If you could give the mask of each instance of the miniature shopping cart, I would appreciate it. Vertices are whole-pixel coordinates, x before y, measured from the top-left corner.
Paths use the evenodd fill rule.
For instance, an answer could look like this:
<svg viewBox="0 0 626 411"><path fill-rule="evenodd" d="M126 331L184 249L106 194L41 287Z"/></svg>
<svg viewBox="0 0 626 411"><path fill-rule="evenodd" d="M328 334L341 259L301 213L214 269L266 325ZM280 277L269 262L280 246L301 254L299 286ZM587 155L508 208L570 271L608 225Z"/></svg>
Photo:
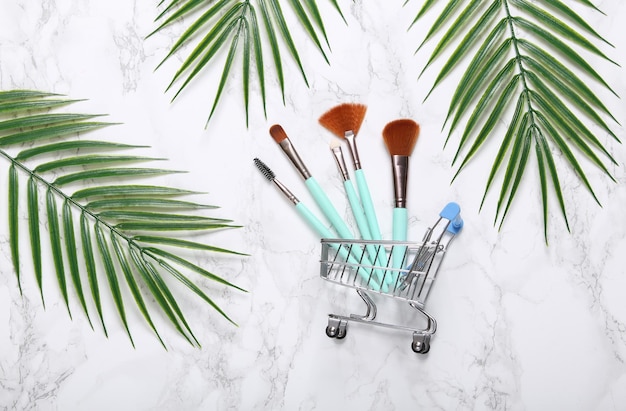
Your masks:
<svg viewBox="0 0 626 411"><path fill-rule="evenodd" d="M321 264L320 274L323 279L339 285L354 288L367 307L364 315L352 314L348 316L329 314L326 334L332 338L343 339L346 334L348 321L368 324L412 332L413 338L411 347L414 352L425 354L430 350L430 338L436 331L436 320L424 310L424 305L444 256L451 241L462 228L463 222L460 216L460 207L455 203L449 203L442 210L437 221L431 228L427 229L421 242L372 241L360 240L322 239ZM368 294L379 294L407 303L426 318L427 326L422 329L404 325L392 324L375 321L377 310L376 304ZM399 252L403 256L401 265L395 257Z"/></svg>

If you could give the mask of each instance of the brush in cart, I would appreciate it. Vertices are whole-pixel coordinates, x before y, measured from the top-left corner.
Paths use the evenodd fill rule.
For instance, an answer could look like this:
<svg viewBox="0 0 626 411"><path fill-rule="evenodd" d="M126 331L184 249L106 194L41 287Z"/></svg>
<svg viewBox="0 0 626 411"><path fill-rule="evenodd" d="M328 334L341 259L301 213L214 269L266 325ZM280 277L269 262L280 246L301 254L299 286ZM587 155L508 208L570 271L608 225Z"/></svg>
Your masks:
<svg viewBox="0 0 626 411"><path fill-rule="evenodd" d="M363 239L381 241L382 237L372 198L365 174L363 170L356 140L367 110L366 105L355 103L344 103L330 109L319 118L319 123L336 136L346 142L351 156L357 188L363 212L367 223L367 227L363 224L359 225ZM377 265L382 267L387 266L387 257L383 248L376 250L376 261ZM361 207L355 205L352 209L356 208L358 213Z"/></svg>

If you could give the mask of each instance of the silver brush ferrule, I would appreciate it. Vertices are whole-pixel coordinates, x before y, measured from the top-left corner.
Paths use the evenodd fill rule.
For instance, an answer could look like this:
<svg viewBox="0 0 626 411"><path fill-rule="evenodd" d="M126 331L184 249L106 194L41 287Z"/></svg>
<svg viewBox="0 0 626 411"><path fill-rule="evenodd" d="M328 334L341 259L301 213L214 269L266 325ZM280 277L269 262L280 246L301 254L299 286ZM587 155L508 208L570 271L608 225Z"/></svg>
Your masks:
<svg viewBox="0 0 626 411"><path fill-rule="evenodd" d="M296 205L300 202L299 201L291 191L278 180L277 179L273 179L274 184L278 187L289 200L295 205Z"/></svg>
<svg viewBox="0 0 626 411"><path fill-rule="evenodd" d="M407 189L408 171L409 157L401 155L391 155L394 185L395 207L398 208L406 208L406 197Z"/></svg>
<svg viewBox="0 0 626 411"><path fill-rule="evenodd" d="M343 179L343 181L348 181L349 177L348 171L346 166L342 150L340 146L336 146L338 147L333 147L331 150Z"/></svg>
<svg viewBox="0 0 626 411"><path fill-rule="evenodd" d="M351 131L346 131L344 135L345 138L348 143L348 146L352 157L355 170L361 169L361 166L358 152L355 140L356 138L355 134Z"/></svg>
<svg viewBox="0 0 626 411"><path fill-rule="evenodd" d="M286 138L279 143L282 149L305 180L312 176L306 167L295 149L289 139L290 138Z"/></svg>

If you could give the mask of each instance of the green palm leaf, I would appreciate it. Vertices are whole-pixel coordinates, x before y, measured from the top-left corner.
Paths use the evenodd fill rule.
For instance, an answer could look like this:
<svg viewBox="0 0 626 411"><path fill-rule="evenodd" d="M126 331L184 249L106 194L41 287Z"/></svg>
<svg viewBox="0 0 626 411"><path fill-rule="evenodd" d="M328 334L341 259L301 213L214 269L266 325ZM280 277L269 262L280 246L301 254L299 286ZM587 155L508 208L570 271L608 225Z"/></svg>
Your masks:
<svg viewBox="0 0 626 411"><path fill-rule="evenodd" d="M42 301L45 308L45 302L43 297L42 276L42 265L41 250L40 233L39 212L38 189L36 180L31 176L28 180L27 203L28 201L28 220L30 240L31 250L33 262L33 266Z"/></svg>
<svg viewBox="0 0 626 411"><path fill-rule="evenodd" d="M50 251L57 284L69 314L74 295L93 329L90 308L92 302L104 332L108 333L102 307L106 293L112 298L119 319L134 347L128 312L135 306L161 344L166 347L151 316L155 310L162 312L180 334L193 345L199 345L167 281L180 282L230 322L235 323L190 277L164 260L171 260L189 272L211 280L218 284L244 291L239 287L178 255L172 254L164 248L189 249L244 255L234 251L177 237L170 237L170 233L187 233L237 227L229 220L196 214L197 210L216 207L171 197L188 196L197 192L159 185L110 183L121 179L146 177L174 172L168 169L140 167L122 167L127 164L161 159L125 154L111 154L111 151L132 149L136 146L93 140L78 140L75 135L111 125L92 121L93 115L58 113L51 109L73 103L54 94L18 90L0 92L0 102L5 108L0 115L0 157L8 161L8 222L11 256L20 291L25 280L23 266L28 263L20 259L19 235L27 233L30 240L33 272L44 304L42 254L43 248ZM20 227L20 207L27 211L28 229ZM47 226L47 240L41 235L40 216L43 212ZM26 195L20 198L20 179L27 176ZM45 190L44 210L40 210L39 191ZM29 148L21 149L26 142ZM126 299L129 292L133 299Z"/></svg>
<svg viewBox="0 0 626 411"><path fill-rule="evenodd" d="M36 146L32 148L21 151L16 158L18 160L25 160L40 155L53 152L58 153L64 151L80 149L83 151L91 150L114 149L139 148L144 146L139 146L101 141L81 140L75 140L73 141L65 141ZM44 116L47 118L51 118L52 121L58 121L58 119L55 120L52 116ZM28 120L27 116L24 120ZM27 124L25 127L29 127ZM20 120L21 118L15 119Z"/></svg>
<svg viewBox="0 0 626 411"><path fill-rule="evenodd" d="M247 126L249 116L250 84L252 73L256 73L264 115L266 115L266 98L264 56L261 32L257 17L259 13L269 46L283 100L285 99L283 61L280 50L280 40L296 64L307 87L308 81L298 48L293 38L280 0L220 0L207 2L195 0L184 1L173 1L163 8L156 20L158 26L148 37L152 36L175 23L189 19L191 23L175 42L157 68L161 67L172 56L183 51L184 47L195 41L195 45L174 75L166 91L176 83L180 83L172 101L210 64L217 64L221 51L226 52L224 63L209 112L207 124L215 113L226 84L232 73L236 56L240 53L242 60L243 100ZM326 49L330 50L330 43L326 31L323 18L315 0L287 0L288 5L302 26L303 30L328 64ZM332 5L345 20L336 0L331 0ZM256 66L256 70L251 70L252 65Z"/></svg>
<svg viewBox="0 0 626 411"><path fill-rule="evenodd" d="M81 240L86 269L92 297L98 313L103 330L106 336L108 336L108 334L103 315L102 310L96 266L91 237L91 223L87 213L84 209L81 214Z"/></svg>
<svg viewBox="0 0 626 411"><path fill-rule="evenodd" d="M97 246L103 261L106 275L112 296L125 329L132 345L135 346L129 328L125 312L124 305L118 280L112 257L110 253L108 243L99 222L94 225L97 242Z"/></svg>
<svg viewBox="0 0 626 411"><path fill-rule="evenodd" d="M453 94L444 123L449 129L446 144L456 128L465 122L453 163L461 159L453 181L489 139L500 140L500 146L490 170L480 208L498 175L502 178L494 223L501 227L518 192L527 165L533 152L537 159L545 239L547 243L548 209L550 191L554 194L568 230L569 225L554 153L559 151L565 164L572 168L596 201L600 203L579 160L582 155L600 171L614 181L606 161L615 166L616 161L593 130L597 129L619 142L606 119L618 124L615 118L582 78L587 78L616 95L603 78L580 53L578 48L616 65L592 40L613 47L578 14L560 0L494 0L486 2L446 2L421 45L439 35L440 39L426 63L424 71L448 51L449 56L442 64L426 99L452 70L462 65L465 58L469 61ZM415 18L411 26L433 8L436 2L426 1ZM496 124L509 114L508 129L501 135ZM585 5L599 11L590 1L580 1Z"/></svg>
<svg viewBox="0 0 626 411"><path fill-rule="evenodd" d="M19 239L18 216L18 178L16 168L14 163L12 163L9 170L9 191L8 195L9 203L9 221L10 239L11 255L17 278L20 294L22 290L20 279L20 263L18 247Z"/></svg>
<svg viewBox="0 0 626 411"><path fill-rule="evenodd" d="M46 201L49 235L50 243L57 279L68 313L71 317L64 266L61 248L61 235L59 223L56 200L53 189L50 185L46 192Z"/></svg>
<svg viewBox="0 0 626 411"><path fill-rule="evenodd" d="M82 283L80 277L78 258L77 251L76 253L77 245L75 235L72 209L70 203L69 199L65 199L63 206L62 216L63 222L66 255L68 259L71 278L81 305L92 329L93 329L86 302L82 288Z"/></svg>
<svg viewBox="0 0 626 411"><path fill-rule="evenodd" d="M86 209L98 210L99 209L118 209L141 208L145 209L150 208L181 209L200 209L215 208L214 206L201 204L180 200L175 200L167 198L159 198L131 197L96 200L85 204Z"/></svg>
<svg viewBox="0 0 626 411"><path fill-rule="evenodd" d="M73 193L72 198L75 200L79 200L87 198L100 197L123 197L127 198L133 196L159 197L164 196L173 196L194 194L198 194L200 193L188 190L183 190L175 188L145 185L120 185L110 186L104 186L92 187L79 190Z"/></svg>
<svg viewBox="0 0 626 411"><path fill-rule="evenodd" d="M118 236L115 232L111 231L111 241L124 276L135 301L144 318L159 340L161 344L165 347L165 345L154 324L148 310L137 282L134 277L132 269L129 264L122 245Z"/></svg>

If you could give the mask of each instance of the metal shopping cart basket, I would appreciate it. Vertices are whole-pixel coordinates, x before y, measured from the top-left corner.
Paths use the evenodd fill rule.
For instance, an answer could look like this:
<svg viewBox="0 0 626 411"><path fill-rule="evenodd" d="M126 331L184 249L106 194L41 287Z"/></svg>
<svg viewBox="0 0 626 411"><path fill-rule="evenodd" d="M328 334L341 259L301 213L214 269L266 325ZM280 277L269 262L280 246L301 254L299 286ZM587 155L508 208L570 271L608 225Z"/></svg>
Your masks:
<svg viewBox="0 0 626 411"><path fill-rule="evenodd" d="M354 288L366 305L366 313L362 315L352 314L348 316L329 314L326 334L332 338L342 339L346 336L347 325L350 321L412 332L413 338L411 347L414 352L424 354L429 351L431 337L436 331L437 324L435 319L424 310L424 305L444 256L451 241L460 231L463 225L458 204L449 202L439 214L439 218L432 227L427 229L421 242L371 241L364 240L322 239L320 274L323 279L339 285ZM379 294L407 303L426 318L427 326L423 329L402 325L375 321L377 310L376 304L368 294ZM391 256L402 254L402 263L398 264L398 260Z"/></svg>

